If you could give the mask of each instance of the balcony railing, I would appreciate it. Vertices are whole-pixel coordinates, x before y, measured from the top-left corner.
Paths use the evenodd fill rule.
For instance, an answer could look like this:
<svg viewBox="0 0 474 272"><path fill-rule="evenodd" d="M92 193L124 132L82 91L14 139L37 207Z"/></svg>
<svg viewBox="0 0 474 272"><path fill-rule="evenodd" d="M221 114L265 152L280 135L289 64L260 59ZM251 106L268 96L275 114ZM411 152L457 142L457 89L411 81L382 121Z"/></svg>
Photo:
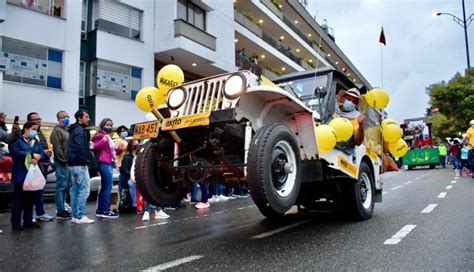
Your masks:
<svg viewBox="0 0 474 272"><path fill-rule="evenodd" d="M181 19L174 20L175 36L183 36L196 42L212 50L216 51L216 38L208 33L196 27Z"/></svg>
<svg viewBox="0 0 474 272"><path fill-rule="evenodd" d="M269 34L265 32L263 32L262 39L273 47L292 60L297 63L299 63L301 58L297 57L294 53L291 52L291 48L286 46L278 40L277 40L274 38Z"/></svg>
<svg viewBox="0 0 474 272"><path fill-rule="evenodd" d="M237 22L252 32L256 35L260 37L262 36L262 29L251 20L244 16L243 14L236 10L234 10L234 17Z"/></svg>
<svg viewBox="0 0 474 272"><path fill-rule="evenodd" d="M281 19L282 19L283 15L283 13L273 4L271 0L261 0L262 5L263 4L269 9L276 15Z"/></svg>
<svg viewBox="0 0 474 272"><path fill-rule="evenodd" d="M260 65L256 64L252 62L247 58L243 57L238 54L235 54L235 62L237 67L239 67L239 70L250 70L250 71L258 76L262 75L263 71L263 67Z"/></svg>

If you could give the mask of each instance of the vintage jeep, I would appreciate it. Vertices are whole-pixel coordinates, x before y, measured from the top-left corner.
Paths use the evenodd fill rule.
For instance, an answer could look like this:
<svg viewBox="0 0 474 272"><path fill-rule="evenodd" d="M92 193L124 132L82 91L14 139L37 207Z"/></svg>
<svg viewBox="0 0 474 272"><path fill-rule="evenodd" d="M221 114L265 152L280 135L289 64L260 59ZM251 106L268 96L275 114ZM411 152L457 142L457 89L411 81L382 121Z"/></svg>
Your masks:
<svg viewBox="0 0 474 272"><path fill-rule="evenodd" d="M167 97L167 107L158 110L165 118L159 121L134 124L134 138L152 137L139 151L135 167L138 187L146 200L155 205L166 206L178 203L191 184L197 182L220 183L226 186L244 186L248 188L255 203L264 216L274 218L282 215L295 205L304 210L315 209L322 203L339 204L356 219L369 219L373 212L374 202L381 201L382 183L380 177L382 146L382 138L379 127L382 116L381 112L364 104L360 106L367 116L364 125L365 139L363 145L355 146L351 141L339 144L330 152L319 155L314 127L330 121L334 112L337 90L355 87L353 83L342 74L329 68L325 68L286 76L275 81L277 85L248 71L240 71L207 78L187 83L170 90ZM150 127L159 127L155 134L149 135ZM171 137L170 132L176 133L179 137ZM362 94L367 90L361 88Z"/></svg>

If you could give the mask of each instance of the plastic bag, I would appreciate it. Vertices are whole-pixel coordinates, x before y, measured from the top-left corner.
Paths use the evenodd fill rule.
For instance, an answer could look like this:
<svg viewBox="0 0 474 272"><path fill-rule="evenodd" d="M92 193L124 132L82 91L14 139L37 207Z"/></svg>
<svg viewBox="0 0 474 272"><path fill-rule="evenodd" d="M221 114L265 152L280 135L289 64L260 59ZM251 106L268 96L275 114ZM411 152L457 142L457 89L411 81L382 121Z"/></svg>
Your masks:
<svg viewBox="0 0 474 272"><path fill-rule="evenodd" d="M41 190L45 187L46 181L38 165L33 165L33 164L30 166L23 184L23 190L26 191L36 191Z"/></svg>

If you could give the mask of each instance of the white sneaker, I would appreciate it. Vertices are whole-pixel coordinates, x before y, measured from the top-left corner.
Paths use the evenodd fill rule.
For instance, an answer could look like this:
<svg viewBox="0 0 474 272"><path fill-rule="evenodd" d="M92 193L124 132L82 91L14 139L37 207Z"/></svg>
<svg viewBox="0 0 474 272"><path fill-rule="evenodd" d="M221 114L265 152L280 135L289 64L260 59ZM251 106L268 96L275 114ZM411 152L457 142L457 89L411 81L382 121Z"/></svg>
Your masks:
<svg viewBox="0 0 474 272"><path fill-rule="evenodd" d="M220 201L220 200L219 196L214 195L213 197L208 199L209 202L211 203L215 203Z"/></svg>
<svg viewBox="0 0 474 272"><path fill-rule="evenodd" d="M71 219L71 223L74 223L72 224L76 223L78 219L77 219L73 217Z"/></svg>
<svg viewBox="0 0 474 272"><path fill-rule="evenodd" d="M72 210L70 206L70 204L69 206L66 202L65 205L65 210L69 212L73 211Z"/></svg>
<svg viewBox="0 0 474 272"><path fill-rule="evenodd" d="M147 210L146 212L144 212L142 219L142 221L149 221L150 219L150 214Z"/></svg>
<svg viewBox="0 0 474 272"><path fill-rule="evenodd" d="M75 223L78 224L89 224L94 223L94 220L89 219L88 217L84 215L81 219L76 219Z"/></svg>
<svg viewBox="0 0 474 272"><path fill-rule="evenodd" d="M166 219L170 217L168 214L167 214L162 210L160 211L155 211L155 219Z"/></svg>
<svg viewBox="0 0 474 272"><path fill-rule="evenodd" d="M223 195L219 195L221 196L218 196L219 201L228 201L229 199L229 198Z"/></svg>

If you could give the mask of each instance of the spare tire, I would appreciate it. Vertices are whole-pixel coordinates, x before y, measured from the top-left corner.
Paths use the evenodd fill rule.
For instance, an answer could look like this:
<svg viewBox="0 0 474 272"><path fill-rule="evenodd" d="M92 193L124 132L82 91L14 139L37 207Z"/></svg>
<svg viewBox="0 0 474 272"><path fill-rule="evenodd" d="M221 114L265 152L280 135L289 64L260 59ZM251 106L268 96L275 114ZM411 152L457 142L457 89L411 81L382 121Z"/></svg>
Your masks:
<svg viewBox="0 0 474 272"><path fill-rule="evenodd" d="M143 147L139 149L135 164L135 173L136 181L139 191L146 201L153 205L161 207L167 207L177 205L182 197L182 191L177 184L173 183L172 180L173 176L164 169L164 167L159 165L159 160L170 161L173 157L173 142L166 139L162 139L158 142L149 142Z"/></svg>

